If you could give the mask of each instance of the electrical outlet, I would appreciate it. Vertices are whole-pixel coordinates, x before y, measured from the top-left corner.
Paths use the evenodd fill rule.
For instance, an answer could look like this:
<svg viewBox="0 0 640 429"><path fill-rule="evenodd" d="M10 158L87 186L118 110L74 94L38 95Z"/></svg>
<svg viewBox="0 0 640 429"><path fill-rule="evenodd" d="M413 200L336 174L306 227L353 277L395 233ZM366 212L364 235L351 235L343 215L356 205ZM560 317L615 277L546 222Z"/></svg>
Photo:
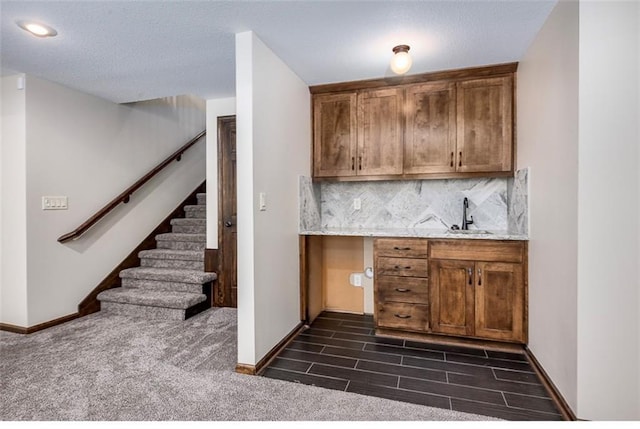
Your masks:
<svg viewBox="0 0 640 429"><path fill-rule="evenodd" d="M42 196L42 210L68 210L68 198L65 196Z"/></svg>
<svg viewBox="0 0 640 429"><path fill-rule="evenodd" d="M355 274L354 277L354 286L362 287L362 274Z"/></svg>
<svg viewBox="0 0 640 429"><path fill-rule="evenodd" d="M349 282L352 286L361 287L363 286L363 273L351 273L349 276Z"/></svg>
<svg viewBox="0 0 640 429"><path fill-rule="evenodd" d="M353 202L353 206L355 211L361 210L361 199L359 198L355 198Z"/></svg>

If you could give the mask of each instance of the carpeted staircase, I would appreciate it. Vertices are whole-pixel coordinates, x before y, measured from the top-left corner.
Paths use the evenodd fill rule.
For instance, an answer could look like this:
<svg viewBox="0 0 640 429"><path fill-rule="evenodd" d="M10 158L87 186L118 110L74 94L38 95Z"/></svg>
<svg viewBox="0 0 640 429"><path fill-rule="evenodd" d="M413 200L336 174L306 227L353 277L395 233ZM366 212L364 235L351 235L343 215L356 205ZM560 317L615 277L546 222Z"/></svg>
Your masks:
<svg viewBox="0 0 640 429"><path fill-rule="evenodd" d="M157 248L140 252L141 266L120 271L122 287L110 289L100 293L97 298L101 303L101 310L121 314L173 320L184 320L210 307L213 282L217 277L215 273L204 273L204 250L206 246L206 194L201 193L197 195L198 204L184 207L186 218L171 219L172 232L156 236Z"/></svg>

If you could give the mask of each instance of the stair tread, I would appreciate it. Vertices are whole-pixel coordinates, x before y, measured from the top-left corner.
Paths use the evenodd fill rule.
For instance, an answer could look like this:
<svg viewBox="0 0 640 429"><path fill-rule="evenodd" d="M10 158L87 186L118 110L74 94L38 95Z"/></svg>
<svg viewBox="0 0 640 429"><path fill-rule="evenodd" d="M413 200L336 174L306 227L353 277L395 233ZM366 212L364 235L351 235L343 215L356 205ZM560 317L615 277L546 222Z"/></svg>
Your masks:
<svg viewBox="0 0 640 429"><path fill-rule="evenodd" d="M162 249L153 249L149 250L140 251L138 254L139 258L160 259L185 260L190 261L204 261L204 252L200 251L186 250Z"/></svg>
<svg viewBox="0 0 640 429"><path fill-rule="evenodd" d="M164 234L159 234L155 237L157 241L206 241L206 234L177 233L162 233Z"/></svg>
<svg viewBox="0 0 640 429"><path fill-rule="evenodd" d="M204 204L199 204L197 205L186 205L184 208L185 211L191 211L202 210L206 210L206 205Z"/></svg>
<svg viewBox="0 0 640 429"><path fill-rule="evenodd" d="M102 292L97 296L98 300L127 304L180 309L186 309L206 300L206 295L181 292L165 291L159 291L146 289L124 288L114 288Z"/></svg>
<svg viewBox="0 0 640 429"><path fill-rule="evenodd" d="M195 270L166 268L144 267L135 267L120 271L120 278L127 278L155 280L161 281L202 284L217 279L217 274Z"/></svg>
<svg viewBox="0 0 640 429"><path fill-rule="evenodd" d="M206 219L202 218L175 218L170 221L171 225L197 226L206 225Z"/></svg>

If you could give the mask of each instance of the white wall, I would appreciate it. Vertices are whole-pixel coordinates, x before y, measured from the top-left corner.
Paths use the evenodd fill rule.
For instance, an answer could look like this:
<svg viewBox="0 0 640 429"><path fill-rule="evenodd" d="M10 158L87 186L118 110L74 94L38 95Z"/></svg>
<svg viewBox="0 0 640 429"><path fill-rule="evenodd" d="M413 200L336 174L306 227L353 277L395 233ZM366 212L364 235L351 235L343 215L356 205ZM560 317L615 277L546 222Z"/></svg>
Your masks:
<svg viewBox="0 0 640 429"><path fill-rule="evenodd" d="M310 96L307 85L301 80L266 46L251 32L236 34L237 157L238 193L238 363L254 365L299 323L299 306L298 191L299 175L310 175ZM267 211L258 211L258 196L262 191L267 197Z"/></svg>
<svg viewBox="0 0 640 429"><path fill-rule="evenodd" d="M212 99L206 101L206 126L207 130L206 143L206 161L207 167L206 171L207 189L207 248L212 249L218 249L218 145L218 117L233 115L236 113L236 98L225 98L223 99Z"/></svg>
<svg viewBox="0 0 640 429"><path fill-rule="evenodd" d="M637 267L640 260L640 144L639 118L640 6L635 2L563 2L558 3L522 61L518 73L518 164L531 167L530 186L530 347L578 417L589 420L638 420L640 416L640 285Z"/></svg>
<svg viewBox="0 0 640 429"><path fill-rule="evenodd" d="M640 115L638 95L640 82L639 4L635 2L587 2L580 2L580 68L579 83L580 105L579 127L580 141L579 155L578 252L578 411L580 418L592 420L640 420L640 344L638 340L640 327L638 297L640 290L638 263L640 252L638 237L640 213L638 152L640 145L638 126Z"/></svg>
<svg viewBox="0 0 640 429"><path fill-rule="evenodd" d="M1 90L2 118L0 151L1 155L0 166L0 217L0 322L21 326L27 326L27 269L26 262L27 246L26 197L26 146L25 125L26 121L25 98L25 91L17 88L18 80L24 79L24 75L14 75L1 78Z"/></svg>
<svg viewBox="0 0 640 429"><path fill-rule="evenodd" d="M518 159L516 164L521 168L530 167L529 187L530 230L529 253L529 347L573 409L577 406L577 381L576 364L577 342L577 265L578 171L578 2L559 2L519 64L517 88Z"/></svg>
<svg viewBox="0 0 640 429"><path fill-rule="evenodd" d="M133 195L129 203L118 207L78 240L65 244L58 243L57 238L77 226L205 127L204 101L194 97L182 96L125 105L119 105L44 80L26 76L26 195L27 252L26 256L28 318L21 325L31 326L76 312L79 302L151 232L173 209L205 179L205 145L202 141L187 152L179 163L173 163ZM41 197L45 195L68 196L69 211L41 211Z"/></svg>

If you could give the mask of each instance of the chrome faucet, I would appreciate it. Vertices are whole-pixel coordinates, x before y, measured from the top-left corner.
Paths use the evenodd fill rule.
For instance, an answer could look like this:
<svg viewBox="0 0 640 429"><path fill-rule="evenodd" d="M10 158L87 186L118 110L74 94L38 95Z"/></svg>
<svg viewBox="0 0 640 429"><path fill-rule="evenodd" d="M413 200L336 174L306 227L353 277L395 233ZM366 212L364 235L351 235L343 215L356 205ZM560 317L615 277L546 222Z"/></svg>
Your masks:
<svg viewBox="0 0 640 429"><path fill-rule="evenodd" d="M473 224L473 218L474 217L470 216L471 220L467 220L467 210L469 205L468 198L465 197L463 201L463 211L462 230L469 230L468 225Z"/></svg>

